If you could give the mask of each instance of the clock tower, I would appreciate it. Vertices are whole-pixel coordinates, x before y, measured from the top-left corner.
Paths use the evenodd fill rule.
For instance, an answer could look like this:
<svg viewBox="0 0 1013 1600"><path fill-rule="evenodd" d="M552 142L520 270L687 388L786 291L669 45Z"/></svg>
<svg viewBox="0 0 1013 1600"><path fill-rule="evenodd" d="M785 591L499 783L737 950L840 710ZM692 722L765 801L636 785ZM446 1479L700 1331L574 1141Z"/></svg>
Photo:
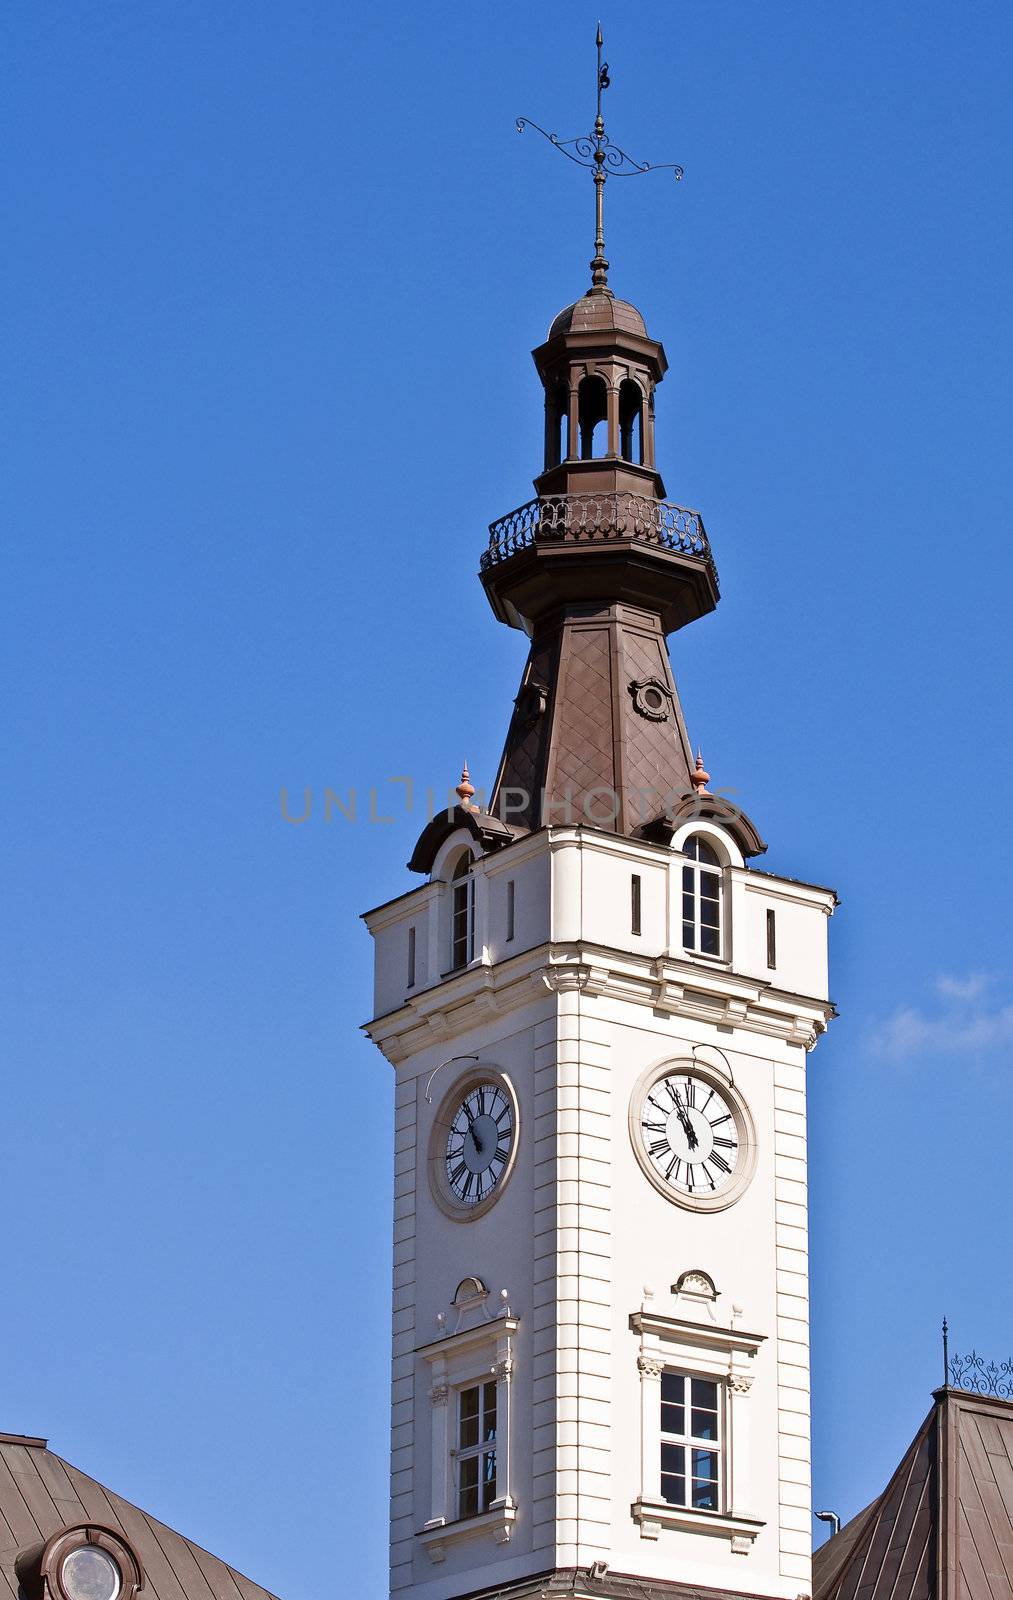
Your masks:
<svg viewBox="0 0 1013 1600"><path fill-rule="evenodd" d="M426 826L408 866L422 881L364 918L376 944L374 1019L366 1027L396 1075L390 1592L403 1600L564 1596L681 1596L689 1589L790 1600L811 1594L806 1166L806 1059L829 1020L826 929L833 891L759 870L764 845L751 819L716 792L690 745L665 640L717 605L718 578L701 516L668 501L655 452L655 398L667 361L636 307L613 296L599 246L591 290L557 316L533 356L545 397L545 452L534 499L493 524L480 575L495 617L527 634L530 647L487 809L464 773L453 805Z"/></svg>

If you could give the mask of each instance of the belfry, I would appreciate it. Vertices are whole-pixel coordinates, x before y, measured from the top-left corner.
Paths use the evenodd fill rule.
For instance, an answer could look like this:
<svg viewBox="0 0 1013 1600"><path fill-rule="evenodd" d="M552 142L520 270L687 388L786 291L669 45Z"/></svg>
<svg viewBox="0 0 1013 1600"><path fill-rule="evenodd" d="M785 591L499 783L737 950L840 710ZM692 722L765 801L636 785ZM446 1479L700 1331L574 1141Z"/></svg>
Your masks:
<svg viewBox="0 0 1013 1600"><path fill-rule="evenodd" d="M806 1116L806 1058L828 1023L827 927L834 892L749 866L765 847L749 817L715 793L689 740L665 639L717 605L717 572L700 515L669 502L658 464L654 403L667 361L639 311L609 288L601 203L607 177L647 171L606 138L601 97L610 79L598 31L597 119L589 137L552 144L594 173L597 224L591 288L556 317L533 355L545 400L545 449L532 500L492 524L480 578L497 619L527 634L530 648L487 809L464 770L454 805L427 825L408 864L424 881L364 917L375 942L374 1016L366 1030L396 1071L390 1592L407 1600L689 1594L798 1600L811 1594Z"/></svg>

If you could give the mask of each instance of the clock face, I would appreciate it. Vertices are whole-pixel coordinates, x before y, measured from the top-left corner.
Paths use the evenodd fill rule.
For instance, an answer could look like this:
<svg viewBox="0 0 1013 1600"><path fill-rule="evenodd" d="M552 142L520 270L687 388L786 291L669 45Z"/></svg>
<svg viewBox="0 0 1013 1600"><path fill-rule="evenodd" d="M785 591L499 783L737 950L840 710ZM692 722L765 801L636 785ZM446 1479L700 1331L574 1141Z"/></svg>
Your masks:
<svg viewBox="0 0 1013 1600"><path fill-rule="evenodd" d="M466 1207L476 1206L489 1199L509 1166L515 1133L513 1107L510 1099L500 1083L480 1081L472 1085L452 1109L444 1156L446 1182L456 1203Z"/></svg>
<svg viewBox="0 0 1013 1600"><path fill-rule="evenodd" d="M738 1179L741 1153L737 1117L730 1101L714 1084L685 1070L675 1070L657 1079L646 1094L640 1114L640 1135L652 1170L664 1188L694 1199L716 1198Z"/></svg>

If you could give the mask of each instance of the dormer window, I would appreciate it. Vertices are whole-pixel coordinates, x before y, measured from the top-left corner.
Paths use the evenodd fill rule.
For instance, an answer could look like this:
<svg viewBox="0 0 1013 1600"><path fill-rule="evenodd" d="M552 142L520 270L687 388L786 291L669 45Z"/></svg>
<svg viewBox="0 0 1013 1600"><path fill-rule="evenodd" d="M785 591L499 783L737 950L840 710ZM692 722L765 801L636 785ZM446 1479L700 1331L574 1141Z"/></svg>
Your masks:
<svg viewBox="0 0 1013 1600"><path fill-rule="evenodd" d="M687 951L720 958L722 951L722 864L714 848L704 836L697 834L686 840L682 853L687 859L683 869L682 943Z"/></svg>

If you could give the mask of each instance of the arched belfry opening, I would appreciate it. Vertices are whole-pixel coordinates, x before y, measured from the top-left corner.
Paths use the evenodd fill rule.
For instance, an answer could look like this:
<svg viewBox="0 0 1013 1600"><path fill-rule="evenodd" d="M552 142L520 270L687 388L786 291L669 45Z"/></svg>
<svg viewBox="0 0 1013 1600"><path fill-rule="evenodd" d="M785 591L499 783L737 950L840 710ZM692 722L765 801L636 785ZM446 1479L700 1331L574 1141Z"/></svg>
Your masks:
<svg viewBox="0 0 1013 1600"><path fill-rule="evenodd" d="M578 413L580 460L599 459L609 453L608 424L608 388L604 378L593 373L581 379L578 391Z"/></svg>
<svg viewBox="0 0 1013 1600"><path fill-rule="evenodd" d="M559 466L569 455L569 424L570 396L568 384L561 379L546 386L546 419L545 464L546 470Z"/></svg>
<svg viewBox="0 0 1013 1600"><path fill-rule="evenodd" d="M624 379L619 386L619 422L620 440L619 453L624 461L644 464L644 396L639 384L634 379Z"/></svg>

